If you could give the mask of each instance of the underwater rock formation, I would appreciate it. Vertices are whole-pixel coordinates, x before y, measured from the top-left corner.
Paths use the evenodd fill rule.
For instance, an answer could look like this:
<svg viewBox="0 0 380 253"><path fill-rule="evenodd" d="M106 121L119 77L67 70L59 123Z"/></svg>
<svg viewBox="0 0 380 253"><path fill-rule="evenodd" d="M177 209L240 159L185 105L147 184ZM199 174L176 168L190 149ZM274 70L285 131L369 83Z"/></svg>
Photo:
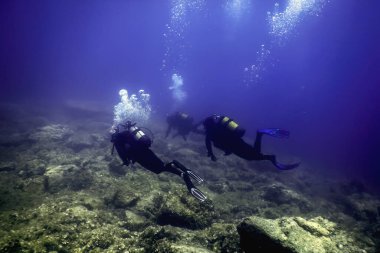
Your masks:
<svg viewBox="0 0 380 253"><path fill-rule="evenodd" d="M91 174L75 165L66 165L50 166L46 169L44 181L44 185L45 191L53 193L53 192L57 192L67 188L75 191L84 189L91 185L93 180Z"/></svg>
<svg viewBox="0 0 380 253"><path fill-rule="evenodd" d="M279 184L272 184L265 188L265 193L263 194L263 198L268 201L270 201L277 204L278 205L289 204L296 205L303 212L308 212L312 210L312 206L310 202L305 198L298 193Z"/></svg>
<svg viewBox="0 0 380 253"><path fill-rule="evenodd" d="M10 162L1 162L0 165L0 172L4 171L8 171L6 172L12 171L16 169L15 164L16 163Z"/></svg>
<svg viewBox="0 0 380 253"><path fill-rule="evenodd" d="M186 143L181 138L164 140L165 124L157 118L154 125L148 125L155 137L152 148L165 162L177 159L203 177L204 183L196 186L203 190L208 198L206 202L199 202L190 195L180 177L164 173L157 175L146 170L138 164L123 166L116 155L112 156L108 121L112 119L112 115L98 117L90 113L86 119L60 114L58 120L32 113L23 113L22 120L11 118L15 113L10 112L6 124L0 121L0 252L118 252L141 253L163 252L167 253L214 252L232 253L251 252L258 247L262 247L257 252L276 252L262 250L266 248L287 252L318 252L372 253L379 252L380 232L380 204L378 196L372 195L358 182L335 184L310 172L315 170L300 169L285 173L278 172L265 162L246 162L233 156L224 157L215 163L207 159L203 138L197 135L190 135ZM324 195L318 195L316 184L322 189L334 189Z"/></svg>
<svg viewBox="0 0 380 253"><path fill-rule="evenodd" d="M187 192L183 191L181 196L176 194L172 194L165 196L157 214L156 218L159 225L169 225L187 228L192 229L201 229L210 226L212 222L216 215L213 205L210 201L206 201L202 203L193 198L189 196Z"/></svg>
<svg viewBox="0 0 380 253"><path fill-rule="evenodd" d="M238 231L240 235L241 242L241 246L244 252L267 252L290 253L336 253L344 251L349 253L360 252L365 252L373 245L368 245L364 243L355 243L354 233L341 230L337 227L337 224L321 217L316 217L308 220L301 217L286 217L273 220L261 218L262 217L250 216L238 225Z"/></svg>
<svg viewBox="0 0 380 253"><path fill-rule="evenodd" d="M40 128L29 136L29 140L30 139L37 142L42 142L57 141L64 140L74 132L67 126L59 124L53 124L51 125L47 125L43 127Z"/></svg>

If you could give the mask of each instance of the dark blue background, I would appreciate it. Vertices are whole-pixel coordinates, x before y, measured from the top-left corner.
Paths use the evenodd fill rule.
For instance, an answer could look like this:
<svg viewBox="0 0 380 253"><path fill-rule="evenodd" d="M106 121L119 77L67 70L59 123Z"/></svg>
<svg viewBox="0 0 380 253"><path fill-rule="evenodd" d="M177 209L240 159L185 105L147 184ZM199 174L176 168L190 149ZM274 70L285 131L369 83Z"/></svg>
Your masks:
<svg viewBox="0 0 380 253"><path fill-rule="evenodd" d="M180 108L193 114L196 120L215 112L230 115L247 128L249 138L260 127L282 127L291 130L291 140L273 142L285 153L299 156L304 164L314 164L313 169L338 171L351 177L363 179L370 184L380 184L379 160L380 126L380 63L380 18L377 1L331 0L319 16L308 16L297 26L296 33L288 39L283 46L271 45L271 59L260 81L251 87L245 87L243 83L243 68L255 63L256 53L261 44L270 45L266 13L273 10L274 1L253 1L249 15L244 15L238 24L227 17L220 1L208 1L202 11L189 13L185 36L185 53L186 61L175 67L183 77L188 98ZM0 1L0 80L2 101L20 102L38 100L47 103L62 102L69 99L94 100L113 106L118 101L117 92L121 87L134 91L143 88L151 94L153 106L156 112L163 115L172 110L173 99L168 88L171 81L170 69L161 72L161 65L167 44L163 36L167 31L165 25L170 23L170 1L69 1L65 0L27 1ZM287 1L280 1L282 7Z"/></svg>

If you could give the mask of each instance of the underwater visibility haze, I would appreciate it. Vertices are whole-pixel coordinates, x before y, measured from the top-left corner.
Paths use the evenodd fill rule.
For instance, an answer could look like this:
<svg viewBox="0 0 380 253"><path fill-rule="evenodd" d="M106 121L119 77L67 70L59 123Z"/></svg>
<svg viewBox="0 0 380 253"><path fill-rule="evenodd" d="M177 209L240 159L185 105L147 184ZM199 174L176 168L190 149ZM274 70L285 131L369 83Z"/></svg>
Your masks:
<svg viewBox="0 0 380 253"><path fill-rule="evenodd" d="M276 252L380 252L380 167L379 163L380 125L380 16L378 12L380 5L377 1L335 0L236 0L90 1L6 0L0 2L0 213L0 252L153 252L257 252L262 248ZM207 154L202 126L185 138L166 136L168 116L180 111L194 119L195 124L214 114L230 117L246 131L243 139L253 146L257 129L278 128L290 131L290 138L263 137L262 150L264 154L275 154L280 162L301 165L293 170L280 171L268 161L246 161L233 154L224 156L220 150L213 148L218 161L211 161ZM156 175L137 164L126 167L116 154L111 155L111 135L119 125L129 120L136 123L152 140L150 148L168 166L176 160L193 171L195 179L203 178L197 191L207 196L207 200L188 192L181 178L163 173ZM251 245L249 240L265 242ZM304 243L295 239L304 238Z"/></svg>

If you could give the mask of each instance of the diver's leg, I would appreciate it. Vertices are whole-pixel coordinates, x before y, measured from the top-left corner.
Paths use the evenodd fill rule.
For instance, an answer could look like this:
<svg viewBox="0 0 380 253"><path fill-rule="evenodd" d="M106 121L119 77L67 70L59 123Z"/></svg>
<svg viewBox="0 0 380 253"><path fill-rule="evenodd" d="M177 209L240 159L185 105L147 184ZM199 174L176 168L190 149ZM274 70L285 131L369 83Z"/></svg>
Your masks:
<svg viewBox="0 0 380 253"><path fill-rule="evenodd" d="M145 168L157 174L164 172L169 172L177 175L183 178L190 193L196 198L201 201L206 200L206 196L198 189L192 184L190 177L191 177L200 182L204 180L190 170L187 169L181 164L178 161L174 160L171 162L166 164L160 159L149 149L146 149L138 153L139 155L137 161L139 163Z"/></svg>
<svg viewBox="0 0 380 253"><path fill-rule="evenodd" d="M182 178L184 174L186 174L195 180L199 183L203 183L203 179L198 175L194 172L192 170L188 169L183 165L176 160L173 160L172 162L165 164L164 170L162 170L168 172L181 176Z"/></svg>
<svg viewBox="0 0 380 253"><path fill-rule="evenodd" d="M254 145L254 149L258 152L256 153L261 153L261 147L263 133L264 134L274 137L281 138L288 138L289 136L289 131L281 129L275 128L269 128L265 129L259 129L257 132L255 141Z"/></svg>
<svg viewBox="0 0 380 253"><path fill-rule="evenodd" d="M276 156L274 155L262 155L262 159L260 160L267 160L271 161L273 165L277 167L278 169L283 170L290 170L295 168L299 166L300 163L290 164L282 164L278 162L277 163Z"/></svg>
<svg viewBox="0 0 380 253"><path fill-rule="evenodd" d="M182 175L184 172L175 166L176 165L172 163L174 162L172 162L165 164L164 167L161 172L167 172L172 173L174 174L182 177Z"/></svg>
<svg viewBox="0 0 380 253"><path fill-rule="evenodd" d="M166 171L164 162L151 150L149 148L145 149L146 148L142 149L135 150L134 155L134 160L137 162L146 169L150 170L150 171L155 173L158 174L164 171Z"/></svg>
<svg viewBox="0 0 380 253"><path fill-rule="evenodd" d="M257 153L261 153L261 149L262 137L263 133L262 133L258 131L257 130L256 137L254 145L254 149Z"/></svg>

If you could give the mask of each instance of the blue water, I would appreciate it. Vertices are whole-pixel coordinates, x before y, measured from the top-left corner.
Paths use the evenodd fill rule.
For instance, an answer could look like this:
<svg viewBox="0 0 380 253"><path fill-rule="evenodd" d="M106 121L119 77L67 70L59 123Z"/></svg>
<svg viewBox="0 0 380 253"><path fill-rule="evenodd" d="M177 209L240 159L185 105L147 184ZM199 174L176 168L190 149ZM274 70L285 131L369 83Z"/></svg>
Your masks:
<svg viewBox="0 0 380 253"><path fill-rule="evenodd" d="M380 87L380 33L377 1L334 0L326 1L278 1L277 13L284 14L291 2L313 5L299 14L290 14L284 18L280 28L273 29L268 18L274 16L276 1L122 1L74 1L60 0L32 1L15 0L0 2L0 99L11 102L38 101L42 103L57 103L69 100L96 101L111 108L118 102L118 90L125 88L133 92L143 89L151 94L153 111L164 119L164 115L175 110L187 111L198 121L212 113L228 114L246 128L248 137L254 135L256 129L262 127L282 127L291 131L291 139L276 144L280 152L293 156L316 169L323 171L336 171L339 175L362 180L367 184L373 186L380 183L380 175L378 162L380 137ZM179 74L183 79L182 92L186 94L181 101L175 98L170 89L173 74Z"/></svg>

